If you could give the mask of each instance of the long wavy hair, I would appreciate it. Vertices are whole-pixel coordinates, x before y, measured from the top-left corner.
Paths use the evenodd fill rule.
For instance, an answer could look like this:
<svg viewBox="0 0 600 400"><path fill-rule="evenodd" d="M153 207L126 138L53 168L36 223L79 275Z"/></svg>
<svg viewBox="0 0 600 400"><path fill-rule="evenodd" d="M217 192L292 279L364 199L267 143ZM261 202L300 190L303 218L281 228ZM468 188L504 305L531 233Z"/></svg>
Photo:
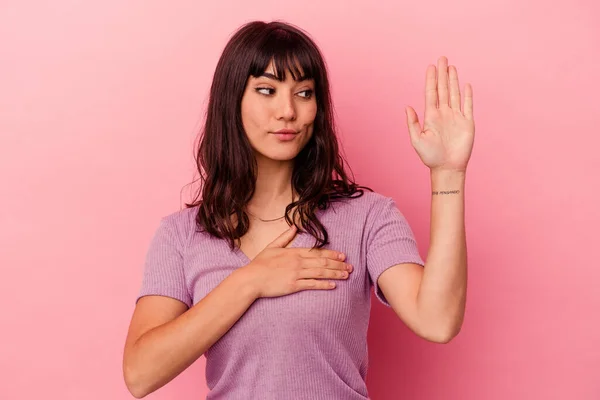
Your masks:
<svg viewBox="0 0 600 400"><path fill-rule="evenodd" d="M260 77L272 60L279 81L285 80L286 71L290 72L295 80L300 79L300 67L304 78L314 79L317 110L311 139L295 158L292 176L292 185L299 198L287 206L285 218L288 225L295 224L296 218L300 219L302 228L316 239L314 247L322 247L329 243L327 231L315 215L316 209L326 210L330 203L339 199L363 196L363 189L373 190L355 183L350 169L351 180L345 170L346 163L340 152L335 130L334 117L325 62L316 44L298 27L279 21L270 22L254 21L242 26L235 32L226 45L216 67L211 87L205 121L196 153L196 163L202 184L191 203L185 204L188 208L198 206L196 220L197 228L219 238L227 239L232 250L249 228L250 222L245 207L254 194L257 174L257 165L254 152L243 128L241 116L241 102L249 76Z"/></svg>

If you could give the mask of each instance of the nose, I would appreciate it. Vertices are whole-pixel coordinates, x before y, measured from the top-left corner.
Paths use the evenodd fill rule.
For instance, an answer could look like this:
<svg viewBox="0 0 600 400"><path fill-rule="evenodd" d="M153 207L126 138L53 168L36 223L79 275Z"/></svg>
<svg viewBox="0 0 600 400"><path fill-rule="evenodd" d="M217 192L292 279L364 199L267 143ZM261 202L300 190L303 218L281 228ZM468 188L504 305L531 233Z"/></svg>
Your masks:
<svg viewBox="0 0 600 400"><path fill-rule="evenodd" d="M277 104L277 120L288 120L292 121L296 119L296 111L295 106L292 95L286 94L280 94Z"/></svg>

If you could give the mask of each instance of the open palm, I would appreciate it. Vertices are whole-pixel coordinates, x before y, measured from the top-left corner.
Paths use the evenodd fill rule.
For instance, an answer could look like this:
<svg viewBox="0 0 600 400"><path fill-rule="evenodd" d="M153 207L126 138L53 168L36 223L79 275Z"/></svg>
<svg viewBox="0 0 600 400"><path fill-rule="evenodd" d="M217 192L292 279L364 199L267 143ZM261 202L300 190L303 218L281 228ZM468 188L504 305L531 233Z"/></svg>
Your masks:
<svg viewBox="0 0 600 400"><path fill-rule="evenodd" d="M473 113L473 92L470 84L465 85L464 103L461 110L461 96L457 71L454 66L448 67L448 61L446 57L439 57L437 71L435 65L429 65L426 72L424 124L421 128L416 111L410 106L406 107L407 122L411 143L424 164L433 170L465 171L472 152L475 131Z"/></svg>

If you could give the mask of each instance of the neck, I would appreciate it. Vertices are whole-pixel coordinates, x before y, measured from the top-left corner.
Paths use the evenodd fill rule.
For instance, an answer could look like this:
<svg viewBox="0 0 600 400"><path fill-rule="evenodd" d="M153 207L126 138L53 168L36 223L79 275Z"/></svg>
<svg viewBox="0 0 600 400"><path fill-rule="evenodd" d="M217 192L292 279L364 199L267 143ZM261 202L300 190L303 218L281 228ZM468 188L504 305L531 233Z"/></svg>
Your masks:
<svg viewBox="0 0 600 400"><path fill-rule="evenodd" d="M265 160L257 160L258 168L258 172L256 182L256 188L253 196L247 206L248 210L253 214L263 219L267 219L278 218L284 215L286 207L293 200L297 199L296 195L292 193L292 186L291 181L293 169L293 160L287 161Z"/></svg>

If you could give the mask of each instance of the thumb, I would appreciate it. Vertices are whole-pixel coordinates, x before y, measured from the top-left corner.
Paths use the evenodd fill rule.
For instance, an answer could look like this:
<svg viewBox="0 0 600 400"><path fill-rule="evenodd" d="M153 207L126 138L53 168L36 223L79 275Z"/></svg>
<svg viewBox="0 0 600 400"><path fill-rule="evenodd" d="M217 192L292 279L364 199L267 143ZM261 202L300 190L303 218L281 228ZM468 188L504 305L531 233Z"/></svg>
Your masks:
<svg viewBox="0 0 600 400"><path fill-rule="evenodd" d="M407 124L410 137L412 142L414 143L418 142L419 137L422 130L418 120L418 116L412 107L408 106L404 108L405 110L407 118Z"/></svg>
<svg viewBox="0 0 600 400"><path fill-rule="evenodd" d="M289 229L285 231L267 246L267 248L282 248L288 245L292 240L295 236L297 231L297 227L293 224Z"/></svg>

